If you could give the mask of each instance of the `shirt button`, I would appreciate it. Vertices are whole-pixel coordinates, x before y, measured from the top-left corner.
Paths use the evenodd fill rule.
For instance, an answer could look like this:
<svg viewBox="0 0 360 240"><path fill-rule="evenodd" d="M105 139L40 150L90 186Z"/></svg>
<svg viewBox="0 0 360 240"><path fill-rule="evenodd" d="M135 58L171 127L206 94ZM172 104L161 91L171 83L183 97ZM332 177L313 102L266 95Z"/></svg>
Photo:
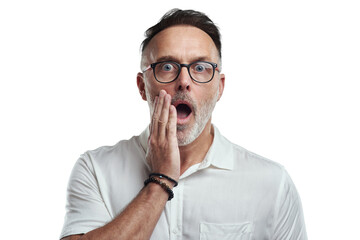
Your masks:
<svg viewBox="0 0 360 240"><path fill-rule="evenodd" d="M175 229L172 230L173 234L177 234L179 232Z"/></svg>

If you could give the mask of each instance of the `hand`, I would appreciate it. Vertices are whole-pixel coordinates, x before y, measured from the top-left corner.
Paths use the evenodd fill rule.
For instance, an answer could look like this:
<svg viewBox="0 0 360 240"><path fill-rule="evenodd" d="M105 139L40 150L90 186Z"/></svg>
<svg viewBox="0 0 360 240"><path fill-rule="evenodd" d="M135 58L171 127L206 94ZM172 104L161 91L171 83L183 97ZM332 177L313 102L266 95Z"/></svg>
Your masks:
<svg viewBox="0 0 360 240"><path fill-rule="evenodd" d="M164 174L172 178L177 181L180 175L180 156L176 133L177 115L176 108L171 103L171 97L165 90L161 90L159 96L155 96L154 109L150 126L150 134L148 142L148 147L146 155L146 158L153 172Z"/></svg>

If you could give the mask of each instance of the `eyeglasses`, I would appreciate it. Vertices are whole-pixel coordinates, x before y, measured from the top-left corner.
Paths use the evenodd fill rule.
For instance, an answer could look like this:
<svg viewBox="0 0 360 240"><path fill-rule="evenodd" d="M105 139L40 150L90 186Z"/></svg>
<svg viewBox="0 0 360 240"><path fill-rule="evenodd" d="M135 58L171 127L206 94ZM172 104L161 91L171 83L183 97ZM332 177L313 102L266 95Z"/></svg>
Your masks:
<svg viewBox="0 0 360 240"><path fill-rule="evenodd" d="M198 61L188 64L180 64L176 62L170 61L163 61L159 62L153 63L145 69L144 68L143 73L151 68L153 69L154 76L157 81L161 83L170 83L176 80L180 74L182 67L186 67L190 76L193 81L200 83L206 83L212 80L214 76L215 70L219 71L217 68L217 64L215 63L204 61Z"/></svg>

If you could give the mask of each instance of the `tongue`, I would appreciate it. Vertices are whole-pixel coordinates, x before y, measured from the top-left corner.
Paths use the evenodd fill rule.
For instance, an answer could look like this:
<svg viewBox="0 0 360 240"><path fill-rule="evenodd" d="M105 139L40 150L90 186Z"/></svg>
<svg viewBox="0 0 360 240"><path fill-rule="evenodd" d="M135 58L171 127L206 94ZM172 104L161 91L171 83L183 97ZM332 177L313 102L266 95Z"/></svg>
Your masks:
<svg viewBox="0 0 360 240"><path fill-rule="evenodd" d="M181 119L185 119L190 113L191 112L190 108L187 105L183 104L179 104L181 105L178 105L176 109L177 109L177 117Z"/></svg>
<svg viewBox="0 0 360 240"><path fill-rule="evenodd" d="M177 113L177 117L181 119L185 119L188 115L186 112L182 111L178 111Z"/></svg>

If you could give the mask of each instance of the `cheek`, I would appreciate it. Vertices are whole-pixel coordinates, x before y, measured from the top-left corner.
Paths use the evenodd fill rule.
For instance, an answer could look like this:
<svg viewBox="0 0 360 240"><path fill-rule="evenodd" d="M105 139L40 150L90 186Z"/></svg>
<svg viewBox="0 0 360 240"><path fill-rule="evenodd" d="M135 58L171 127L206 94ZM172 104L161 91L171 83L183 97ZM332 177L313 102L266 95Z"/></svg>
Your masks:
<svg viewBox="0 0 360 240"><path fill-rule="evenodd" d="M204 108L209 108L207 107L211 106L217 102L218 98L218 93L217 89L213 89L210 91L208 91L206 95L203 95L203 98L199 100L199 107Z"/></svg>
<svg viewBox="0 0 360 240"><path fill-rule="evenodd" d="M158 95L158 94L160 90L158 90L154 84L150 84L149 81L151 81L151 79L149 80L150 79L145 79L145 88L147 99L147 101L149 101L153 102L156 95Z"/></svg>
<svg viewBox="0 0 360 240"><path fill-rule="evenodd" d="M209 89L208 87L206 92L205 90L204 97L204 98L208 99L212 99L216 97L219 90L219 86L214 84L210 87L209 85Z"/></svg>
<svg viewBox="0 0 360 240"><path fill-rule="evenodd" d="M153 83L149 84L148 81L145 85L145 88L146 94L151 96L151 100L153 101L156 95L157 96L158 96L161 90L165 90L166 92L172 96L174 95L174 88L172 84L162 84L155 82L157 83Z"/></svg>

